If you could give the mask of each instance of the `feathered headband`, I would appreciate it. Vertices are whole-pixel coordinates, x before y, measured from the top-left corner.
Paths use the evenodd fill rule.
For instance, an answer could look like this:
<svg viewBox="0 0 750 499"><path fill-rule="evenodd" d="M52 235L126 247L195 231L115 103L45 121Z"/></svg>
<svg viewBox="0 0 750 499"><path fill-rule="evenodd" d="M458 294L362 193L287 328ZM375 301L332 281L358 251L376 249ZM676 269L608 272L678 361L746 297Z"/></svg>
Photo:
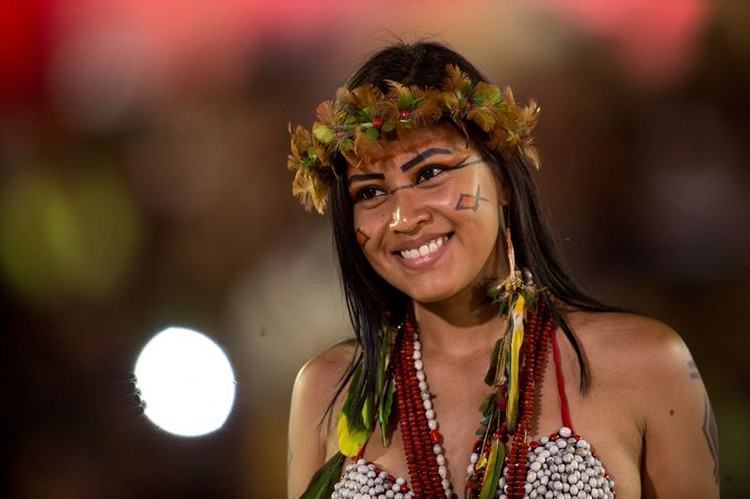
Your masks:
<svg viewBox="0 0 750 499"><path fill-rule="evenodd" d="M334 174L332 160L333 153L338 151L353 165L359 165L366 142L394 139L400 130L429 126L447 116L468 137L466 122L472 122L486 134L485 146L509 158L518 152L539 169L539 161L531 133L536 124L539 108L533 100L525 108L516 104L510 86L502 92L498 87L483 81L475 83L455 65L446 65L446 76L442 89L407 86L388 80L389 91L385 94L373 85L364 85L351 90L344 87L338 88L335 101L325 100L316 109L317 120L310 131L299 125L293 127L290 122L291 149L286 166L295 173L292 191L306 209L314 208L322 215L326 205L329 185Z"/></svg>

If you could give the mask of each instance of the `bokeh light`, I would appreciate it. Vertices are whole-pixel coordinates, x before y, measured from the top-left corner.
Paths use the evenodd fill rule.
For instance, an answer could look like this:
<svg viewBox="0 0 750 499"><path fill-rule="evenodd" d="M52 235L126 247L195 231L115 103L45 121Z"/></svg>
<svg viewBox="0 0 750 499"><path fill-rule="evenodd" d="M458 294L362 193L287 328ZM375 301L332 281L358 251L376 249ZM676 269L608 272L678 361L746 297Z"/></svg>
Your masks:
<svg viewBox="0 0 750 499"><path fill-rule="evenodd" d="M232 408L235 395L234 374L227 356L217 344L203 334L186 328L170 327L157 334L148 342L139 355L135 368L136 386L145 408L145 415L155 424L169 433L181 436L198 436L213 432L223 426Z"/></svg>
<svg viewBox="0 0 750 499"><path fill-rule="evenodd" d="M77 296L87 298L105 298L115 291L127 278L140 246L141 228L132 198L124 188L121 179L105 164L95 163L65 180L41 169L14 177L0 191L0 244L0 272L14 289L28 300L43 303L58 301L61 296Z"/></svg>

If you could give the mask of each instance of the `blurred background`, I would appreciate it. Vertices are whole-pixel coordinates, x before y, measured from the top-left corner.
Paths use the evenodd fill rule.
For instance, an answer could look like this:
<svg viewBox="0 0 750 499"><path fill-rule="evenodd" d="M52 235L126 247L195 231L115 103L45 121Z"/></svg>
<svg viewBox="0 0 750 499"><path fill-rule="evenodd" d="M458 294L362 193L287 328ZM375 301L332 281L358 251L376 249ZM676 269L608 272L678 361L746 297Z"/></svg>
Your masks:
<svg viewBox="0 0 750 499"><path fill-rule="evenodd" d="M290 195L287 122L311 124L316 103L329 97L372 52L396 40L436 39L458 50L500 85L511 84L519 101L536 98L543 108L537 137L544 164L538 180L569 264L586 289L606 302L661 319L679 331L691 349L711 396L720 429L722 497L749 496L750 400L748 312L750 301L750 148L750 3L739 0L620 0L443 1L319 2L268 1L29 0L0 3L0 291L2 310L3 445L8 463L0 496L14 498L285 497L286 429L290 392L296 371L317 351L350 334L337 278L328 219L304 212ZM181 438L156 428L145 416L133 382L136 356L153 334L168 326L192 327L219 342L233 364L237 391L233 409L222 429L203 437Z"/></svg>

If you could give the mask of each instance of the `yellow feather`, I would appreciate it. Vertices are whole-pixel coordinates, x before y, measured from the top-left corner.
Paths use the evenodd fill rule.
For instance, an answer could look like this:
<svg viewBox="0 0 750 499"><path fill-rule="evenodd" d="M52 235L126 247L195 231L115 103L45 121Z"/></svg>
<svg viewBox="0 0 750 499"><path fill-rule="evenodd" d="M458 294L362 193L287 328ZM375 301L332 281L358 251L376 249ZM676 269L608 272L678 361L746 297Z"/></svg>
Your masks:
<svg viewBox="0 0 750 499"><path fill-rule="evenodd" d="M349 426L348 419L342 410L339 416L337 425L339 450L345 455L354 458L368 439L369 435L367 430L357 431L353 431Z"/></svg>
<svg viewBox="0 0 750 499"><path fill-rule="evenodd" d="M500 477L496 477L494 472L498 455L499 446L502 445L498 439L494 439L491 445L487 466L487 468L480 493L480 499L489 499L494 496L497 489L497 480Z"/></svg>
<svg viewBox="0 0 750 499"><path fill-rule="evenodd" d="M512 334L510 360L510 383L507 407L507 418L509 430L514 428L518 414L518 402L520 383L519 377L520 363L520 353L524 335L524 329L523 318L525 306L525 300L523 296L519 294L516 299L513 305L512 316Z"/></svg>

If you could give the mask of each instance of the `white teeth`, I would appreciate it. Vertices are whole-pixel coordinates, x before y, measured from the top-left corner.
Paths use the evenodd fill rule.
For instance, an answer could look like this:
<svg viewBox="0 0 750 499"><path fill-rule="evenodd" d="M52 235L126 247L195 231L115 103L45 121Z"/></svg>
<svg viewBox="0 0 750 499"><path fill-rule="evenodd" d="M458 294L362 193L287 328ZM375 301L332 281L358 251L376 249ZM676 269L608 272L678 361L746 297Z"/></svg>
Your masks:
<svg viewBox="0 0 750 499"><path fill-rule="evenodd" d="M442 248L447 240L447 236L442 236L422 245L419 249L402 250L400 253L404 259L412 259L424 257Z"/></svg>

